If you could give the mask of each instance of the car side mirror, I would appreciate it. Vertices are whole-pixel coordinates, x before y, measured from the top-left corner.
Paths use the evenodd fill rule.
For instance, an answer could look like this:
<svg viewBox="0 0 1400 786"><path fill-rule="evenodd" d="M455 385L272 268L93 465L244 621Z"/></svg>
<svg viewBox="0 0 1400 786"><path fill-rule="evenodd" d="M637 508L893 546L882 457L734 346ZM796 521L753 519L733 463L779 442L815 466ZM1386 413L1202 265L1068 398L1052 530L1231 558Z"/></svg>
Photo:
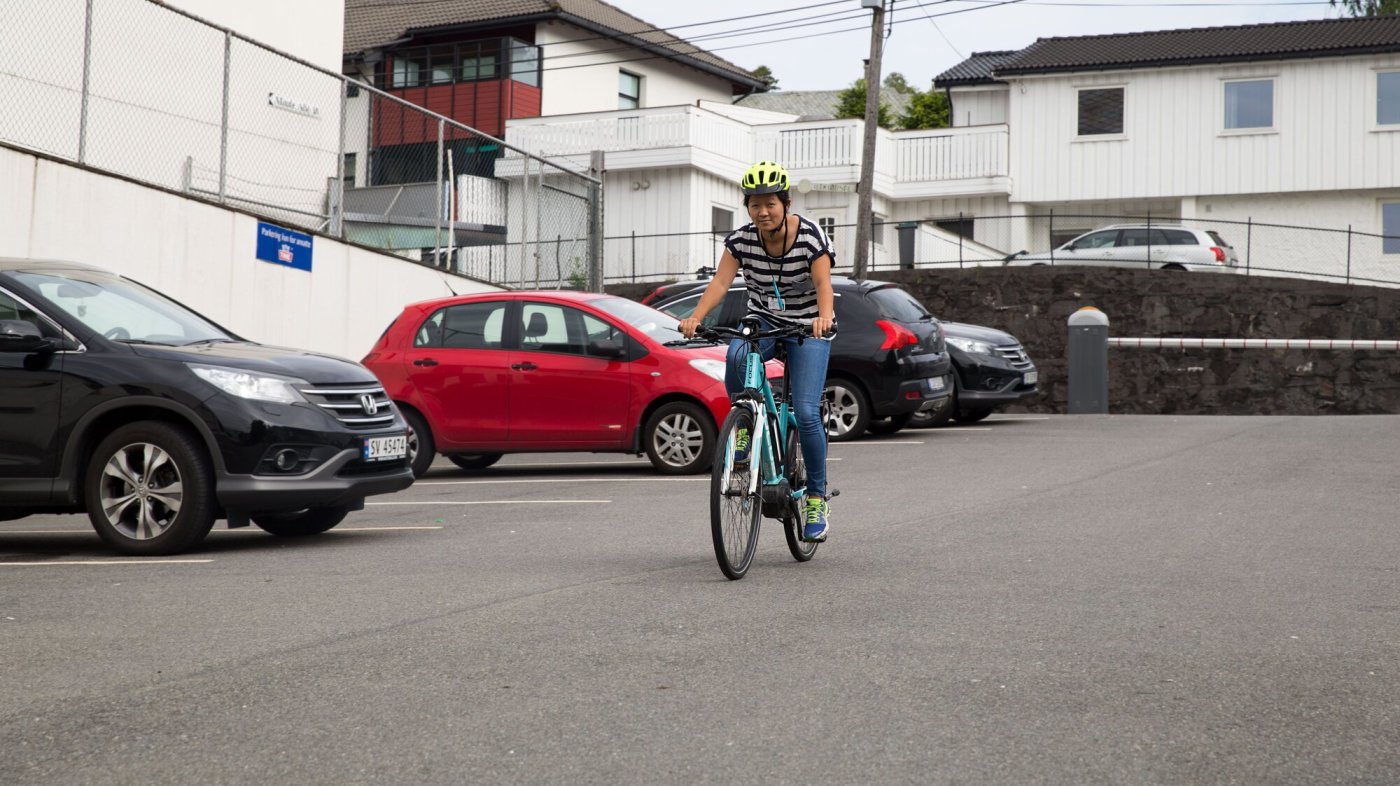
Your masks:
<svg viewBox="0 0 1400 786"><path fill-rule="evenodd" d="M607 339L597 339L590 342L588 348L589 354L598 357L614 359L621 359L625 357L627 353L625 345L618 341Z"/></svg>
<svg viewBox="0 0 1400 786"><path fill-rule="evenodd" d="M58 347L55 341L44 337L36 325L26 320L0 320L0 352L24 353L28 354L53 351Z"/></svg>

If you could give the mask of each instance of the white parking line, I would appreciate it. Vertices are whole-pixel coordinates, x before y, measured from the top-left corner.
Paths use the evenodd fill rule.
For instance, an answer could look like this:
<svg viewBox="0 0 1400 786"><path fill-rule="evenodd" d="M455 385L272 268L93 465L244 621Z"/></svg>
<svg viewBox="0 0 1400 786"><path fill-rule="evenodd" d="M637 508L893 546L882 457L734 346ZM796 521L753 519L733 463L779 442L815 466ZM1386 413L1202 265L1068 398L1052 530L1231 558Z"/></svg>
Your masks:
<svg viewBox="0 0 1400 786"><path fill-rule="evenodd" d="M411 502L366 502L366 506L457 506L480 505L569 504L610 504L613 500L508 500L504 501L433 501Z"/></svg>
<svg viewBox="0 0 1400 786"><path fill-rule="evenodd" d="M882 447L890 445L921 445L926 443L921 440L917 441L909 440L880 440L876 441L863 441L835 443L829 446L832 448L852 446L863 446Z"/></svg>
<svg viewBox="0 0 1400 786"><path fill-rule="evenodd" d="M410 530L441 530L445 528L441 526L388 526L384 527L336 527L331 532L364 531L387 531Z"/></svg>
<svg viewBox="0 0 1400 786"><path fill-rule="evenodd" d="M630 467L643 468L651 466L649 462L641 459L634 461L602 461L535 463L524 462L512 463L504 463L496 465L496 469L518 469L539 467L543 468L584 466L623 467Z"/></svg>
<svg viewBox="0 0 1400 786"><path fill-rule="evenodd" d="M169 559L153 560L119 559L115 560L52 561L18 562L0 562L0 567L25 566L78 566L101 565L137 565L160 564L206 564L214 561L210 559Z"/></svg>
<svg viewBox="0 0 1400 786"><path fill-rule="evenodd" d="M995 422L1005 422L1028 421L1038 421L1049 420L1050 418L1046 416L1038 417L1018 417L1011 416L1007 417L997 417L992 420Z"/></svg>

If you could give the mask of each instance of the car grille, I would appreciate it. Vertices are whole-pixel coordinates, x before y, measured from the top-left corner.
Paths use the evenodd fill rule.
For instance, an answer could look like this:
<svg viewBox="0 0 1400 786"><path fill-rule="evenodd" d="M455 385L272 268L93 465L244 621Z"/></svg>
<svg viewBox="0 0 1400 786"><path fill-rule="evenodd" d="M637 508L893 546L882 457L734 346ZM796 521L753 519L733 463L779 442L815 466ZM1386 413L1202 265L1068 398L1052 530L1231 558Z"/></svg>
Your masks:
<svg viewBox="0 0 1400 786"><path fill-rule="evenodd" d="M363 383L355 385L323 385L299 390L310 402L328 411L339 421L347 426L357 429L379 428L393 423L394 415L393 405L383 387L372 383Z"/></svg>
<svg viewBox="0 0 1400 786"><path fill-rule="evenodd" d="M1002 345L995 348L997 356L1009 362L1015 368L1019 370L1026 370L1032 368L1033 364L1021 344L1011 344L1009 345Z"/></svg>

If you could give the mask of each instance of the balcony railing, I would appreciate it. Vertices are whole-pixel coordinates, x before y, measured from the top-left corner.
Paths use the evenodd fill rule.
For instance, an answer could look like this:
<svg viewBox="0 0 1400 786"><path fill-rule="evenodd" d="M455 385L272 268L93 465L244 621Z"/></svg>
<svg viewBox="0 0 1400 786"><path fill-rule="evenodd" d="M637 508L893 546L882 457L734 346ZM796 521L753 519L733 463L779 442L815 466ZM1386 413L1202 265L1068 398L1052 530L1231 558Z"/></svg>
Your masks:
<svg viewBox="0 0 1400 786"><path fill-rule="evenodd" d="M510 121L506 141L536 154L552 156L581 156L598 149L609 153L687 148L744 162L767 159L778 161L801 177L804 170L826 170L827 178L850 179L858 178L864 126L860 120L813 121L752 126L700 108L685 106ZM1005 124L973 127L900 132L880 131L876 165L877 175L891 183L910 184L996 178L1008 176L1008 131ZM644 165L656 165L653 158ZM822 172L811 172L820 179Z"/></svg>

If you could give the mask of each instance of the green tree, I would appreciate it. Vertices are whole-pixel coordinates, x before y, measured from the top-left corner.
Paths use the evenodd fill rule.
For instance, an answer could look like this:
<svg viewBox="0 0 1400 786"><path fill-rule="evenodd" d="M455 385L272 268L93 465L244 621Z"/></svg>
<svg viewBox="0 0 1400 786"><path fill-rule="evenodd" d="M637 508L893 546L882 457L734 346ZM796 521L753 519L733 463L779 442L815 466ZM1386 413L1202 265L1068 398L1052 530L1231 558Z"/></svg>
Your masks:
<svg viewBox="0 0 1400 786"><path fill-rule="evenodd" d="M905 130L945 128L950 126L950 107L946 93L934 89L926 91L914 91L903 114L898 118L898 128Z"/></svg>
<svg viewBox="0 0 1400 786"><path fill-rule="evenodd" d="M779 80L774 76L769 68L765 65L761 65L751 71L752 75L764 82L768 90L777 90Z"/></svg>
<svg viewBox="0 0 1400 786"><path fill-rule="evenodd" d="M866 82L863 78L857 80L849 87L838 94L838 102L836 110L836 118L864 118L867 97ZM888 129L894 125L889 105L882 97L879 101L877 123L880 127Z"/></svg>
<svg viewBox="0 0 1400 786"><path fill-rule="evenodd" d="M1377 16L1400 13L1400 0L1330 0L1331 5L1342 7L1353 16Z"/></svg>
<svg viewBox="0 0 1400 786"><path fill-rule="evenodd" d="M882 88L907 95L912 95L918 92L915 88L909 85L905 77L899 72L892 72L885 77Z"/></svg>

